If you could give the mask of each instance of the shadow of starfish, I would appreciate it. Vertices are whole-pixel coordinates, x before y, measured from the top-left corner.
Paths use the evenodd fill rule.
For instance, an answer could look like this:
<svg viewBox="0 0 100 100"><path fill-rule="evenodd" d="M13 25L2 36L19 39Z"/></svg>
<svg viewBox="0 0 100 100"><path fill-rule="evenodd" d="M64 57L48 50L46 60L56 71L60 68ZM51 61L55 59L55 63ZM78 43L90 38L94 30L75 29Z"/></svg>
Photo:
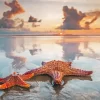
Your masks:
<svg viewBox="0 0 100 100"><path fill-rule="evenodd" d="M79 77L73 76L66 76L63 78L64 84L62 85L56 84L52 84L52 78L48 75L43 74L45 75L38 75L33 78L32 78L28 81L37 82L38 85L38 82L42 82L40 81L45 82L49 81L52 85L57 94L59 94L59 93L62 89L64 85L68 83L69 81L74 80L78 80L76 79L81 80L87 80L92 81L92 78L89 76L86 77L82 76L84 77L77 76Z"/></svg>

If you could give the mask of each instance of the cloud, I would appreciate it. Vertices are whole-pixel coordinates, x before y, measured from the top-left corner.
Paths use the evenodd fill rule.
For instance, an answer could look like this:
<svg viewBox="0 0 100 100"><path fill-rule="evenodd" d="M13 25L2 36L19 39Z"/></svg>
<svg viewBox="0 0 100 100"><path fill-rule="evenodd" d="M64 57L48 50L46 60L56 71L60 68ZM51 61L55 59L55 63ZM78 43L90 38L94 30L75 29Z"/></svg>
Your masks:
<svg viewBox="0 0 100 100"><path fill-rule="evenodd" d="M13 19L13 17L17 15L25 12L25 11L22 6L21 6L17 0L13 0L13 1L9 3L5 2L4 3L5 5L11 8L12 9L3 13L3 18L0 19L0 28L23 28L24 24L25 24L24 20L19 18ZM36 18L30 18L32 19L28 21L33 22L37 20L38 21Z"/></svg>
<svg viewBox="0 0 100 100"><path fill-rule="evenodd" d="M80 10L78 13L77 9L76 9L73 7L69 8L68 6L64 6L63 9L63 13L64 17L63 20L64 18L63 25L58 28L65 29L81 29L80 22L84 17L86 17L85 13L82 13Z"/></svg>
<svg viewBox="0 0 100 100"><path fill-rule="evenodd" d="M86 21L85 24L85 28L88 29L89 29L91 24L95 22L100 16L100 11L98 10L94 11L88 12L85 14L89 17L94 17L90 20L92 21ZM88 19L88 18L87 17L87 19ZM86 20L86 19L85 18L85 20Z"/></svg>
<svg viewBox="0 0 100 100"><path fill-rule="evenodd" d="M20 28L18 27L22 28L24 24L24 20L22 19L16 18L18 19L11 19L18 14L20 14L26 11L24 11L24 10L18 2L17 0L14 0L10 3L4 2L5 5L10 7L12 9L3 13L3 18L0 19L0 28Z"/></svg>
<svg viewBox="0 0 100 100"><path fill-rule="evenodd" d="M16 15L19 14L24 13L22 12L26 12L25 11L18 2L17 0L13 0L11 3L7 3L5 0L5 5L6 5L12 9L9 11L4 12L3 15L3 16L7 18L11 18Z"/></svg>
<svg viewBox="0 0 100 100"><path fill-rule="evenodd" d="M38 19L32 16L30 16L28 20L29 24L30 23L32 22L32 24L33 22L32 27L36 27L41 25L37 25L34 23L39 22L43 21L42 20L38 20Z"/></svg>
<svg viewBox="0 0 100 100"><path fill-rule="evenodd" d="M64 14L63 23L60 27L57 28L60 29L90 29L90 25L95 22L98 18L99 16L100 18L100 11L96 11L92 12L84 13L80 11L79 11L73 7L69 8L68 6L64 6L63 9L63 16ZM82 22L84 18L85 20L84 24L85 26L86 27L81 27L80 22L81 24L81 20ZM88 21L87 15L88 17L89 15L89 20L90 20L92 21ZM90 18L91 15L92 18Z"/></svg>
<svg viewBox="0 0 100 100"><path fill-rule="evenodd" d="M24 24L24 21L23 20L18 18L17 19L13 19L3 18L0 20L0 28L22 28Z"/></svg>
<svg viewBox="0 0 100 100"><path fill-rule="evenodd" d="M18 18L14 19L12 18L15 17L17 15L25 12L24 8L21 6L17 0L13 0L13 1L9 3L5 2L4 3L5 5L11 8L12 9L3 13L3 18L0 19L0 28L23 28L24 24L27 23L27 25L32 22L32 24L33 22L32 27L36 27L40 25L35 25L36 22L41 22L41 20L38 20L38 19L31 16L29 17L28 22L26 22L22 19Z"/></svg>
<svg viewBox="0 0 100 100"><path fill-rule="evenodd" d="M32 17L34 16L30 16L28 22L41 22L41 20L37 20L39 19Z"/></svg>
<svg viewBox="0 0 100 100"><path fill-rule="evenodd" d="M86 21L85 24L85 29L90 29L90 25L96 21L98 17L97 16L95 17L90 21Z"/></svg>
<svg viewBox="0 0 100 100"><path fill-rule="evenodd" d="M95 16L100 17L100 10L97 10L89 12L86 13L88 17L89 16Z"/></svg>

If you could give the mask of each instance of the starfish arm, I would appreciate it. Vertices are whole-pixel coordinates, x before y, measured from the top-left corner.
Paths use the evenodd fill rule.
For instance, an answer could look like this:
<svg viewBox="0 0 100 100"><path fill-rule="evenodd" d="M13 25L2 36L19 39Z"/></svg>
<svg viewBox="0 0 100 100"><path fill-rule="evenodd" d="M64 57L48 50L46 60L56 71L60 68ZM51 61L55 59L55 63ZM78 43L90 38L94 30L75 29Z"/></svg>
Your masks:
<svg viewBox="0 0 100 100"><path fill-rule="evenodd" d="M0 78L0 83L4 83L5 81L5 79L4 78Z"/></svg>
<svg viewBox="0 0 100 100"><path fill-rule="evenodd" d="M92 74L94 72L90 71L87 71L79 69L73 68L68 69L65 73L65 75L69 75L82 76L87 76Z"/></svg>
<svg viewBox="0 0 100 100"><path fill-rule="evenodd" d="M19 76L18 75L15 79L16 85L27 88L31 87L30 86L30 85L23 81L23 79Z"/></svg>
<svg viewBox="0 0 100 100"><path fill-rule="evenodd" d="M10 76L8 76L5 78L0 78L0 83L5 83L8 78L10 78L11 74Z"/></svg>
<svg viewBox="0 0 100 100"><path fill-rule="evenodd" d="M70 67L72 64L72 62L66 62L66 64Z"/></svg>
<svg viewBox="0 0 100 100"><path fill-rule="evenodd" d="M44 66L36 69L33 69L25 73L24 75L32 73L34 73L34 77L35 75L46 74L48 70L47 67Z"/></svg>
<svg viewBox="0 0 100 100"><path fill-rule="evenodd" d="M6 89L11 87L15 85L15 82L13 77L11 77L11 78L7 80L4 84L0 85L0 89Z"/></svg>
<svg viewBox="0 0 100 100"><path fill-rule="evenodd" d="M57 71L55 70L49 73L51 74L49 74L53 79L55 84L61 84L63 76L64 76L63 73L64 72Z"/></svg>
<svg viewBox="0 0 100 100"><path fill-rule="evenodd" d="M21 75L20 76L23 80L27 80L34 76L34 73L30 73L28 74L23 75L25 74Z"/></svg>

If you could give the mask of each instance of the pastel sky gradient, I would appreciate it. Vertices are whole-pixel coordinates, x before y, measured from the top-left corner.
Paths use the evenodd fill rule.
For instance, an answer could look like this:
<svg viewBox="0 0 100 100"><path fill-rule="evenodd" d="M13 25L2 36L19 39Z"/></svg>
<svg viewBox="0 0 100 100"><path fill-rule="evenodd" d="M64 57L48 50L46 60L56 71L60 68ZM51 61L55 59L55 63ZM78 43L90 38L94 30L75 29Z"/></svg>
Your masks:
<svg viewBox="0 0 100 100"><path fill-rule="evenodd" d="M56 25L62 24L63 20L62 21L63 16L62 7L66 5L69 7L73 7L72 6L78 10L78 11L87 12L96 10L100 10L100 0L18 0L21 5L22 5L26 12L20 15L16 16L17 17L23 18L26 22L27 21L30 15L31 15L39 19L42 19L41 28L45 28L45 26L49 26L47 27L52 28L56 27ZM8 10L10 8L6 6L5 7L4 2L6 0L0 0L0 18L2 18L2 14L3 12ZM96 27L100 28L99 27L100 25L99 21L100 23L100 18L91 26ZM10 2L13 0L7 0L6 1Z"/></svg>

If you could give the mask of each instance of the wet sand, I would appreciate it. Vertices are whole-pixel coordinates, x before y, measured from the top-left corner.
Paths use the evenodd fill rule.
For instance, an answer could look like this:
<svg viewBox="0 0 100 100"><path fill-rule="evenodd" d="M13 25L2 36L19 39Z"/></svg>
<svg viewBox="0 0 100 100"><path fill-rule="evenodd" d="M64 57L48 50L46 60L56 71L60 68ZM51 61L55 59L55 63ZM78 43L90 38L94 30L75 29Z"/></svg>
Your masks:
<svg viewBox="0 0 100 100"><path fill-rule="evenodd" d="M53 86L52 84L52 80L51 77L50 77L46 75L39 75L41 76L37 76L28 81L27 82L32 85L31 86L30 89L27 89L19 87L16 86L9 89L5 91L5 93L1 98L1 100L100 100L98 99L100 96L99 91L100 86L99 84L100 82L92 82L92 81L91 77L79 77L71 76L67 76L63 78L64 82L64 85L61 86L57 85ZM96 89L94 84L99 85L99 88Z"/></svg>
<svg viewBox="0 0 100 100"><path fill-rule="evenodd" d="M76 68L79 68L85 70L92 70L93 72L93 74L91 76L85 77L67 76L63 78L64 82L65 83L61 86L55 85L54 87L52 84L52 78L50 76L46 75L42 75L36 76L31 79L30 78L27 82L32 86L28 89L27 89L19 87L16 86L11 88L4 91L5 93L0 99L1 100L100 100L100 69L99 71L100 65L100 61L90 58L82 57L78 60L74 60L72 66L80 66ZM29 66L29 62L27 65ZM20 71L22 71L21 69Z"/></svg>
<svg viewBox="0 0 100 100"><path fill-rule="evenodd" d="M12 73L12 71L17 71L22 74L23 73L28 71L29 70L37 68L41 66L41 62L50 60L54 59L58 60L59 59L64 60L66 61L71 59L72 57L72 67L76 67L80 69L93 71L93 74L89 77L83 77L67 76L63 78L64 82L65 82L64 85L60 86L53 86L52 83L52 78L46 75L42 75L34 77L31 79L27 81L31 86L29 89L27 89L15 86L11 88L4 91L0 91L0 96L3 95L0 99L1 100L100 100L100 51L98 47L100 46L100 38L94 37L89 38L84 37L76 38L61 38L57 37L55 41L55 37L53 38L47 38L47 40L46 41L44 37L42 38L29 38L25 38L21 37L21 38L16 37L16 39L14 38L4 38L6 39L0 42L0 43L4 44L2 47L1 51L4 49L4 52L1 52L0 58L0 77L5 77ZM90 51L90 52L87 53L86 51L83 52L83 56L76 59L76 57L77 53L81 53L78 50L80 43L80 42L85 43L87 43L87 41L91 41L85 46L89 45L88 51L89 49ZM32 51L36 50L38 52L35 52L36 54L29 52L29 50ZM12 58L15 57L18 56L20 60L14 59ZM21 61L21 58L27 58L26 62L22 59ZM92 54L91 55L91 51L92 50L96 51ZM15 63L15 66L12 66L12 63ZM75 53L74 60L73 58L73 54ZM45 43L47 44L42 45L40 44ZM57 47L59 50L59 52L57 52ZM50 42L45 42L48 40ZM15 51L15 55L14 57L14 53ZM59 44L62 43L63 45ZM14 52L12 51L15 50Z"/></svg>
<svg viewBox="0 0 100 100"><path fill-rule="evenodd" d="M5 93L0 99L1 100L100 100L100 73L99 69L100 67L100 62L99 60L95 60L91 58L82 57L78 60L73 61L72 67L73 66L79 66L80 69L87 70L92 70L93 72L93 74L91 76L85 77L70 76L66 76L63 78L64 84L61 86L57 85L53 86L52 83L52 78L50 76L46 75L42 75L36 76L32 78L27 81L31 86L29 89L27 89L19 87L16 86L11 88L4 91ZM29 67L29 62L28 65Z"/></svg>
<svg viewBox="0 0 100 100"><path fill-rule="evenodd" d="M73 62L72 66L79 66L80 69L91 70L93 71L93 74L91 76L85 77L67 76L63 78L64 82L65 83L61 86L55 85L54 87L52 84L52 78L50 76L46 75L42 75L36 76L31 79L27 81L31 86L29 89L27 89L19 87L16 86L4 91L5 93L1 98L0 100L100 100L100 77L100 72L99 70L100 66L100 61L98 60L90 59L82 57L82 58L79 59L81 60L77 60ZM87 60L87 64L86 62ZM90 66L92 67L89 67Z"/></svg>

